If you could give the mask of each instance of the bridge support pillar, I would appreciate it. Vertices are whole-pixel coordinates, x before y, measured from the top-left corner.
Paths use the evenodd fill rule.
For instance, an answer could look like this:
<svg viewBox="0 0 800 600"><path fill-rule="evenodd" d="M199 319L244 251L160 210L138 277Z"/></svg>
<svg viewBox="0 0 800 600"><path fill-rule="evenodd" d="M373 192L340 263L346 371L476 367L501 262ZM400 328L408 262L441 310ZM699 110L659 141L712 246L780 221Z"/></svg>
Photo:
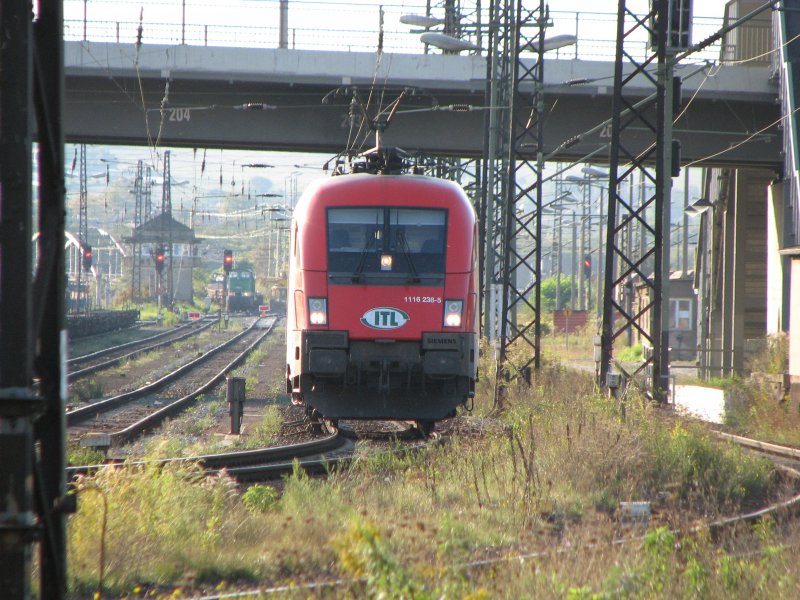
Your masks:
<svg viewBox="0 0 800 600"><path fill-rule="evenodd" d="M790 256L790 279L789 294L790 306L797 310L790 310L789 319L789 361L788 370L790 390L790 398L793 406L800 406L800 247L794 247L784 252Z"/></svg>

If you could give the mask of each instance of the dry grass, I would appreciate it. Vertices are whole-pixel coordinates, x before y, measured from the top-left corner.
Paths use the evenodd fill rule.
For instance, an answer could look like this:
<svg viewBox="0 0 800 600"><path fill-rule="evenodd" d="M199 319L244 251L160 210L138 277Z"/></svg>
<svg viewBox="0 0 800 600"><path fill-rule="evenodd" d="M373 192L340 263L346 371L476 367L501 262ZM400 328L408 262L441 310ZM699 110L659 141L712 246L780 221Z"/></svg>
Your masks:
<svg viewBox="0 0 800 600"><path fill-rule="evenodd" d="M742 434L777 443L800 445L800 407L791 401L779 402L771 390L755 381L750 380L746 381L737 380L728 384L725 389L730 399L726 412L726 424Z"/></svg>
<svg viewBox="0 0 800 600"><path fill-rule="evenodd" d="M119 595L145 583L171 586L237 580L257 582L260 586L342 578L349 583L324 591L299 589L288 597L479 598L509 597L580 598L774 597L800 584L800 573L770 530L746 541L747 555L728 550L700 535L677 538L668 529L692 525L717 514L764 502L770 480L770 465L713 443L702 429L670 425L652 407L632 397L623 408L596 394L592 381L554 365L540 371L531 389L509 385L503 415L491 419L493 380L484 374L473 416L459 419L450 443L415 452L364 447L354 465L326 480L309 479L299 471L285 482L279 499L269 489L256 490L244 501L225 477L203 480L192 467L108 472L82 482L83 488L100 488L104 494L83 493L79 513L70 520L70 560L73 591L89 593L97 580L101 498L108 499L106 587ZM647 530L620 522L619 501L649 500L654 508Z"/></svg>

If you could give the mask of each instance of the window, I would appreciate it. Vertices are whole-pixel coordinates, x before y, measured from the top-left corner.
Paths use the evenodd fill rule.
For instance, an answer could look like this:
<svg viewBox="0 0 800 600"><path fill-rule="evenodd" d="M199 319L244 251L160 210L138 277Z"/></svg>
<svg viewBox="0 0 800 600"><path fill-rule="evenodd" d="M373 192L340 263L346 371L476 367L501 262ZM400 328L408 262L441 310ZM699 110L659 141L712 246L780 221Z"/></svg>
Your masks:
<svg viewBox="0 0 800 600"><path fill-rule="evenodd" d="M409 276L430 275L443 275L445 266L446 232L446 211L439 209L374 207L370 208L354 208L328 208L328 267L331 274L351 276L377 276L386 279L403 279L398 283L404 283Z"/></svg>
<svg viewBox="0 0 800 600"><path fill-rule="evenodd" d="M445 211L418 209L390 209L389 213L391 232L395 235L390 237L389 242L393 249L401 248L404 242L408 251L415 254L431 254L444 255Z"/></svg>
<svg viewBox="0 0 800 600"><path fill-rule="evenodd" d="M384 226L384 217L383 210L374 208L350 208L346 209L328 209L328 242L330 251L338 253L353 253L360 254L365 247L377 251L383 248L381 241Z"/></svg>
<svg viewBox="0 0 800 600"><path fill-rule="evenodd" d="M692 318L692 304L691 299L670 299L670 330L678 330L683 331L692 330L694 326Z"/></svg>

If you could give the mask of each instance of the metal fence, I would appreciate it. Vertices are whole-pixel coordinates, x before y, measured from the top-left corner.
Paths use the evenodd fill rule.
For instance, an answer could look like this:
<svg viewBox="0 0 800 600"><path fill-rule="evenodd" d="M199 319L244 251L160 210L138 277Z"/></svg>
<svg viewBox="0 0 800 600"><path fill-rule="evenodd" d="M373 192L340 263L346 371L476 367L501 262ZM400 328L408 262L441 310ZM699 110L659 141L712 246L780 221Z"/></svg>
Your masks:
<svg viewBox="0 0 800 600"><path fill-rule="evenodd" d="M258 2L235 0L221 8L201 0L181 3L152 0L134 3L96 0L89 4L82 0L65 0L65 40L102 42L231 47L278 48L280 41L278 2ZM374 52L381 41L383 52L419 54L439 51L420 42L419 35L425 30L400 23L400 16L411 13L425 14L425 5L379 5L353 0L349 2L290 2L289 7L288 49ZM614 61L616 14L612 12L551 11L547 36L575 35L576 44L547 53L549 58ZM473 12L462 15L458 25L458 35L480 47L486 44L488 15ZM693 38L696 42L708 37L722 26L723 19L696 16L693 23ZM691 59L719 61L722 45L718 41ZM647 55L647 39L633 40L633 53ZM769 36L769 32L759 31L752 35ZM478 54L486 51L482 49L472 52ZM383 35L379 36L382 23Z"/></svg>

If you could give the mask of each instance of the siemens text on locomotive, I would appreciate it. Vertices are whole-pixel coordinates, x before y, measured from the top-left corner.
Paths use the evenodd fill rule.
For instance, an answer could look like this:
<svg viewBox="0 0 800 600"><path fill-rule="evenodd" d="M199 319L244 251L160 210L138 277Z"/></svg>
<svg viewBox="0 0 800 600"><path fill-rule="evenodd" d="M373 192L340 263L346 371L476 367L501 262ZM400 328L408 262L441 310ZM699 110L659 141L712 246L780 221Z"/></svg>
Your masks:
<svg viewBox="0 0 800 600"><path fill-rule="evenodd" d="M287 388L295 403L304 403L309 413L327 419L382 419L413 420L428 429L435 421L454 415L456 408L473 396L477 370L475 261L476 243L476 220L474 210L461 188L453 182L417 175L375 175L362 173L328 178L310 186L293 212L287 304Z"/></svg>

